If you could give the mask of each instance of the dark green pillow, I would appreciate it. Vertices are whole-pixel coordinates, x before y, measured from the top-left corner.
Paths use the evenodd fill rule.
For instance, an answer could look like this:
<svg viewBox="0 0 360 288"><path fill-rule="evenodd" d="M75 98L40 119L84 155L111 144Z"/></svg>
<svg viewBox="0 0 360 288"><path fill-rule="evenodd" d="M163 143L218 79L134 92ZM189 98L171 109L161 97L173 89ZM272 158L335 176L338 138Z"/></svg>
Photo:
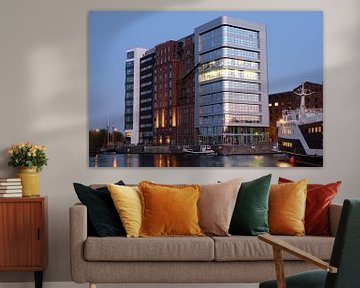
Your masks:
<svg viewBox="0 0 360 288"><path fill-rule="evenodd" d="M121 221L118 213L115 207L110 193L106 187L95 189L89 187L78 183L73 183L76 193L79 199L87 208L89 228L89 235L94 234L94 236L104 237L109 236L126 236L126 233ZM123 181L118 181L120 182L114 183L117 185L125 185Z"/></svg>
<svg viewBox="0 0 360 288"><path fill-rule="evenodd" d="M230 225L229 233L233 235L251 235L255 236L262 233L269 233L268 220L268 205L269 193L271 178L271 174L267 175L249 182L243 182L240 187Z"/></svg>

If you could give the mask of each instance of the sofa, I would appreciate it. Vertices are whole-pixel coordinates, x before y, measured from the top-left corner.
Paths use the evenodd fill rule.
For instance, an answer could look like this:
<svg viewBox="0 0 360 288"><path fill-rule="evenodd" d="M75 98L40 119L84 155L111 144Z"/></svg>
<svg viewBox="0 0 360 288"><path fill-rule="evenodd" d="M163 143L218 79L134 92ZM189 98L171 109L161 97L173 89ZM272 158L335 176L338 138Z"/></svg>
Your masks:
<svg viewBox="0 0 360 288"><path fill-rule="evenodd" d="M70 208L70 247L71 273L73 281L80 283L89 283L91 288L95 288L97 283L255 283L274 278L275 272L271 247L253 236L205 237L153 237L137 238L115 237L96 237L88 236L87 207L81 204L76 204ZM342 206L338 204L331 204L329 209L330 225L330 236L278 236L282 239L326 261L330 258ZM284 254L286 274L291 274L311 269L311 265L297 259L290 255Z"/></svg>

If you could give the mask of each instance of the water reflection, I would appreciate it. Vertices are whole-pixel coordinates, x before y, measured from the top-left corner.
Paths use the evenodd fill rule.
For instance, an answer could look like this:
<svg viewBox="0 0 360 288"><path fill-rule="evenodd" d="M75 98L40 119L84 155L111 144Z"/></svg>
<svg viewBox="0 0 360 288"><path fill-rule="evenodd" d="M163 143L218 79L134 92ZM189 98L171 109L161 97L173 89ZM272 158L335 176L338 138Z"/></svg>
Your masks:
<svg viewBox="0 0 360 288"><path fill-rule="evenodd" d="M171 154L115 154L109 155L105 154L101 154L96 157L90 157L89 162L89 167L293 167L298 165L289 162L286 155L280 154L258 155L232 155L228 156L206 155Z"/></svg>

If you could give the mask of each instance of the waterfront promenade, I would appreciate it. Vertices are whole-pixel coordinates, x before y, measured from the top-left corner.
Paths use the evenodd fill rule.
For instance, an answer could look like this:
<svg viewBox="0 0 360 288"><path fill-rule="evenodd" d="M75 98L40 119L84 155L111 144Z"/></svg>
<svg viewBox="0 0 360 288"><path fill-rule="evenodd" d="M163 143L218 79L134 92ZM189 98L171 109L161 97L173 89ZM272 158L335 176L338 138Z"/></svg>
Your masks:
<svg viewBox="0 0 360 288"><path fill-rule="evenodd" d="M115 148L104 149L103 151L111 152L115 152L119 154L181 154L185 151L189 149L196 151L200 151L203 145L158 145L160 146L152 145L123 145ZM218 155L249 155L268 154L272 154L277 153L274 146L275 144L271 142L262 142L260 143L237 145L228 145L224 144L220 145L205 145L213 150Z"/></svg>
<svg viewBox="0 0 360 288"><path fill-rule="evenodd" d="M283 154L242 155L229 155L225 156L217 155L200 155L178 154L117 154L113 154L100 154L97 156L89 158L89 167L169 167L223 167L227 168L236 167L290 167L299 166L299 164L289 163L287 155Z"/></svg>

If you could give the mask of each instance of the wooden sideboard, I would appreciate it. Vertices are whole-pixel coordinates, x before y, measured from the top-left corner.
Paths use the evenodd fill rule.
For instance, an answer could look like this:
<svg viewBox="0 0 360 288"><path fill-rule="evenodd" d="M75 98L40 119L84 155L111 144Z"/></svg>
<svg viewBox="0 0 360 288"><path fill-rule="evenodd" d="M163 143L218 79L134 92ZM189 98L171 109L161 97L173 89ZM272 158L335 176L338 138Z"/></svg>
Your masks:
<svg viewBox="0 0 360 288"><path fill-rule="evenodd" d="M47 245L47 197L33 197L25 198L0 198L0 271L30 271L34 272L36 288L41 288L43 280L43 272L47 265L48 250Z"/></svg>

